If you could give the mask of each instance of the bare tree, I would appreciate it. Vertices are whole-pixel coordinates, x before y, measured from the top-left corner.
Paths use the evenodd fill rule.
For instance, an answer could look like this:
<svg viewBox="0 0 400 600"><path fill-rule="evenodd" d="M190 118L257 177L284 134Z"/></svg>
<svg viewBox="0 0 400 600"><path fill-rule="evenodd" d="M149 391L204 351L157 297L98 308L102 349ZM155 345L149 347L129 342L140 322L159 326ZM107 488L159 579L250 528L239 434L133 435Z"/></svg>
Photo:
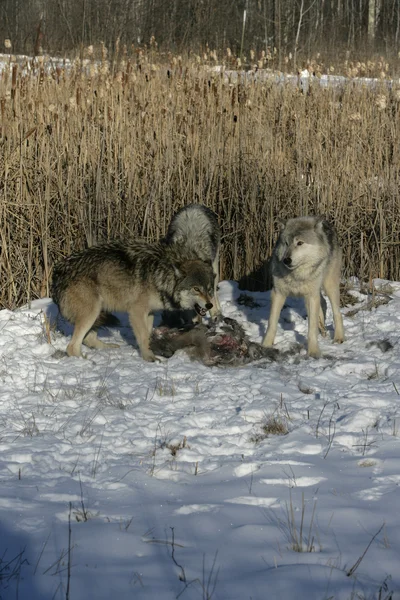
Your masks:
<svg viewBox="0 0 400 600"><path fill-rule="evenodd" d="M40 47L49 52L65 52L78 50L85 45L103 42L111 49L119 37L122 44L148 43L153 35L160 48L175 50L201 50L207 46L221 50L229 46L234 51L247 55L250 49L276 53L278 67L290 51L296 60L321 49L337 54L339 48L366 50L366 43L371 50L399 52L400 46L400 0L234 0L131 0L23 0L0 0L0 37L12 39L13 51L32 53ZM247 15L243 29L244 10Z"/></svg>

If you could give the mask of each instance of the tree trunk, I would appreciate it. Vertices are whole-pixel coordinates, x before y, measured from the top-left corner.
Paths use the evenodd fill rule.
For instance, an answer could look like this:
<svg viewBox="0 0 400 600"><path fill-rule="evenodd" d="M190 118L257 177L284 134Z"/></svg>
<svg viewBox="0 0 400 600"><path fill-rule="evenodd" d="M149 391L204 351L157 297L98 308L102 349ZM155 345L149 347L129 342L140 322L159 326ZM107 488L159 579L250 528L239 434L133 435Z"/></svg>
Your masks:
<svg viewBox="0 0 400 600"><path fill-rule="evenodd" d="M372 50L374 46L375 37L376 17L376 0L369 0L368 5L368 41L370 46Z"/></svg>

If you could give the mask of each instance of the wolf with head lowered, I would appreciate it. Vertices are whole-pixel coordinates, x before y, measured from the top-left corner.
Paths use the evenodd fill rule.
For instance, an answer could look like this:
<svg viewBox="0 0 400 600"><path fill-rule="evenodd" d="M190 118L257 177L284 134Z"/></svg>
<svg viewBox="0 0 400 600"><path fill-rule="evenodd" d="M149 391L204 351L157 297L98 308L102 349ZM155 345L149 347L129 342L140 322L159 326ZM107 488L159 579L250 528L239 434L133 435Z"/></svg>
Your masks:
<svg viewBox="0 0 400 600"><path fill-rule="evenodd" d="M264 346L273 346L280 313L287 296L304 296L308 318L308 355L315 358L321 357L318 342L318 327L325 335L325 312L326 304L321 292L323 288L329 299L332 307L334 323L334 342L340 343L344 342L344 331L342 317L340 310L340 294L341 250L336 233L331 224L322 217L296 217L281 225L281 231L273 252L270 264L273 283L271 295L271 308L267 330L263 342Z"/></svg>
<svg viewBox="0 0 400 600"><path fill-rule="evenodd" d="M113 311L127 312L142 356L146 361L154 361L155 357L149 346L154 311L163 310L193 309L202 317L213 307L212 300L214 293L214 274L211 262L204 262L195 251L179 243L169 244L164 241L151 244L139 241L135 242L113 242L95 246L73 254L62 261L54 268L52 284L52 298L58 305L62 316L74 325L73 334L66 353L71 356L81 356L81 343L93 348L116 347L99 340L96 329L107 322L107 314Z"/></svg>

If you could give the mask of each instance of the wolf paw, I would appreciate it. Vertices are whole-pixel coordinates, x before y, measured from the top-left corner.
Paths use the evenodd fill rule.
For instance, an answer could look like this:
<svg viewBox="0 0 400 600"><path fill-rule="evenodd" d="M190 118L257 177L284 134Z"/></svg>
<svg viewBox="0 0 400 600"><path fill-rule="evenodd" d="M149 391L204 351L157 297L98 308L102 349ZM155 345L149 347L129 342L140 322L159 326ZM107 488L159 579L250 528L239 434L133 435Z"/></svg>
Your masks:
<svg viewBox="0 0 400 600"><path fill-rule="evenodd" d="M145 361L150 362L159 362L159 360L151 350L149 350L147 351L142 353L142 357Z"/></svg>
<svg viewBox="0 0 400 600"><path fill-rule="evenodd" d="M69 343L66 349L66 354L70 357L78 357L78 358L83 356L81 351L81 347L73 344Z"/></svg>
<svg viewBox="0 0 400 600"><path fill-rule="evenodd" d="M272 347L273 345L274 340L272 339L267 335L263 338L262 345L264 347Z"/></svg>
<svg viewBox="0 0 400 600"><path fill-rule="evenodd" d="M309 349L308 352L308 356L315 359L319 359L321 357L321 353L318 347L313 349Z"/></svg>

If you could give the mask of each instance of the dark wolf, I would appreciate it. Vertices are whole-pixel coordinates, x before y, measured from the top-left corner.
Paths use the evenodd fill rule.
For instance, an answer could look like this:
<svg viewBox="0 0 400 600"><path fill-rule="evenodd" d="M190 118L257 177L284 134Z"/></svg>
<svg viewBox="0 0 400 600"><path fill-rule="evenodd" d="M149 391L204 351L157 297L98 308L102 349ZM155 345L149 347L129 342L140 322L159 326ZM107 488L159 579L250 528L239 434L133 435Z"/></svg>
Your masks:
<svg viewBox="0 0 400 600"><path fill-rule="evenodd" d="M142 356L146 361L155 361L155 356L148 346L153 324L153 311L163 310L194 309L201 317L214 306L211 301L214 291L214 274L211 263L202 261L196 253L180 243L169 244L162 241L152 244L141 242L112 242L89 248L73 254L59 263L54 269L52 283L52 297L59 307L61 314L74 325L72 338L66 350L69 356L81 356L81 343L93 348L111 347L98 339L96 329L104 322L106 314L112 311L127 312Z"/></svg>
<svg viewBox="0 0 400 600"><path fill-rule="evenodd" d="M318 325L323 335L325 331L325 317L323 307L325 301L321 295L321 290L324 289L331 303L335 327L334 342L342 343L344 339L344 331L342 317L340 311L340 294L341 250L336 233L332 225L322 217L300 217L291 219L281 225L281 231L273 252L270 264L273 286L271 294L271 307L267 331L262 344L267 347L272 346L275 338L280 313L287 296L304 296L308 317L308 355L317 359L320 355L318 343Z"/></svg>

